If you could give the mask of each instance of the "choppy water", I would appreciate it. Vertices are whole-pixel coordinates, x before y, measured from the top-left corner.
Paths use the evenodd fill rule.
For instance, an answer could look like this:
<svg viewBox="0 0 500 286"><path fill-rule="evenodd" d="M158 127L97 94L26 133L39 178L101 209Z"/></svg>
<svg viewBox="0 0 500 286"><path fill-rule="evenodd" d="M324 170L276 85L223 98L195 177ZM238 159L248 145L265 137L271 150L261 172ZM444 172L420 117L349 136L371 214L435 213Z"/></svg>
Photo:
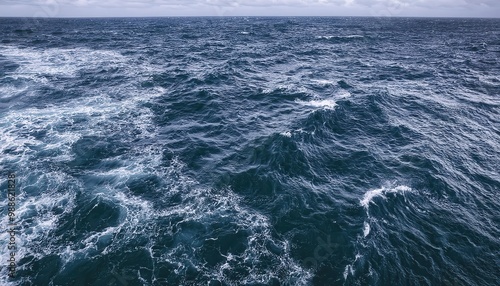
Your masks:
<svg viewBox="0 0 500 286"><path fill-rule="evenodd" d="M17 175L18 270L16 279L10 281L3 262L0 285L500 285L500 19L269 18L64 19L40 20L0 18L0 154L2 229L7 225L7 171ZM2 232L1 261L8 259L7 233Z"/></svg>

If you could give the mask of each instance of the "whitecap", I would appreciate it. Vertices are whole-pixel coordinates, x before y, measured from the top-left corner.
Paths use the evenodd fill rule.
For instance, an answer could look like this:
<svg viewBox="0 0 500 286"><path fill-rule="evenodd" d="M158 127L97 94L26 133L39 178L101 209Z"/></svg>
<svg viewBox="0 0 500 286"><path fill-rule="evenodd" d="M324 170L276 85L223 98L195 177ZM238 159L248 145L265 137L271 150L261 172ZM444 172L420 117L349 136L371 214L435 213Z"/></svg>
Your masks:
<svg viewBox="0 0 500 286"><path fill-rule="evenodd" d="M324 86L329 85L334 85L335 83L335 82L331 80L319 79L314 79L310 81L313 81L311 82L317 83Z"/></svg>
<svg viewBox="0 0 500 286"><path fill-rule="evenodd" d="M344 280L346 280L349 274L352 275L354 275L355 272L352 264L348 264L350 265L346 265L345 269L343 273Z"/></svg>
<svg viewBox="0 0 500 286"><path fill-rule="evenodd" d="M327 109L333 109L337 106L336 102L332 99L324 99L322 100L314 100L308 101L296 100L296 102L302 105L307 106L320 108Z"/></svg>
<svg viewBox="0 0 500 286"><path fill-rule="evenodd" d="M333 39L347 39L360 38L364 38L364 36L362 35L354 34L352 35L336 35L338 36L332 35L324 35L316 36L316 39L324 39L328 40Z"/></svg>
<svg viewBox="0 0 500 286"><path fill-rule="evenodd" d="M354 35L341 36L344 38L364 38L364 37L363 35L353 34Z"/></svg>
<svg viewBox="0 0 500 286"><path fill-rule="evenodd" d="M286 132L282 132L279 134L285 137L291 138L292 134L290 131L284 131Z"/></svg>
<svg viewBox="0 0 500 286"><path fill-rule="evenodd" d="M362 200L360 200L360 203L363 207L368 208L370 204L375 197L381 197L385 198L385 194L390 193L397 193L401 192L401 193L413 191L410 187L402 185L393 188L391 187L387 187L389 188L384 187L377 189L371 190L365 193Z"/></svg>
<svg viewBox="0 0 500 286"><path fill-rule="evenodd" d="M276 238L272 235L272 224L266 216L253 209L244 207L237 195L230 190L217 191L197 188L198 182L182 173L183 164L174 158L168 168L162 163L164 147L161 143L153 143L149 146L132 147L127 153L115 156L111 159L119 162L116 167L98 171L84 170L76 177L62 173L47 173L45 166L55 162L69 161L75 158L74 143L85 136L106 137L120 137L124 144L133 140L154 138L157 134L150 109L142 107L142 102L164 93L164 88L150 89L147 95L133 84L138 81L121 85L119 91L126 91L126 96L118 100L113 97L113 87L88 90L84 97L66 101L57 106L47 106L42 109L30 107L23 110L10 110L0 118L0 124L5 132L0 135L0 163L16 163L19 172L21 181L26 182L29 175L37 182L30 188L38 191L19 190L29 196L31 200L20 200L19 214L24 240L19 242L20 250L19 257L32 256L39 259L51 253L60 253L63 265L90 254L117 252L133 239L150 238L149 248L153 246L158 233L146 231L148 226L158 227L158 220L181 217L183 221L191 221L209 225L226 219L248 232L246 251L239 255L228 254L224 265L229 268L235 265L244 265L246 261L264 260L269 258L276 262L275 266L280 269L297 284L307 284L312 275L293 259L286 239ZM25 77L23 72L32 69L33 80L42 81L42 85L54 83L45 79L44 75L71 77L87 66L125 67L129 60L113 52L103 51L48 49L44 51L24 50L9 47L4 49L10 58L16 58L21 65L14 76ZM84 190L90 199L97 197L120 209L118 225L107 226L103 230L81 233L81 239L68 245L56 245L50 235L61 226L59 221L63 216L75 211L76 195ZM154 175L161 178L165 196L178 195L182 203L167 209L157 209L152 201L133 194L125 183L132 177ZM267 269L257 266L249 266L245 280L249 283L266 284L274 274L276 269ZM161 259L181 267L185 262L186 251L197 251L172 247L161 253ZM142 67L137 70L128 69L120 71L126 76L139 75L144 78L154 67ZM97 188L87 188L85 180L89 177L101 177L106 184ZM215 268L205 269L208 275L228 280L227 273ZM271 253L266 247L269 242L283 251L279 254ZM62 206L66 207L61 214L54 215L52 209ZM103 248L97 248L98 242L105 240L107 245ZM54 150L54 155L39 156L44 152ZM116 233L123 233L124 238L114 239ZM35 243L46 243L44 247L36 247ZM286 131L281 135L289 137L292 132ZM147 70L146 75L141 75L141 70ZM162 234L168 233L170 229L166 228ZM326 101L326 108L333 103ZM296 90L295 86L283 86ZM0 254L8 252L4 247ZM204 265L194 263L196 268ZM5 232L0 238L6 238ZM63 188L66 192L60 195Z"/></svg>
<svg viewBox="0 0 500 286"><path fill-rule="evenodd" d="M336 97L338 99L343 99L351 97L351 93L349 91L342 89L337 92Z"/></svg>
<svg viewBox="0 0 500 286"><path fill-rule="evenodd" d="M26 78L46 84L48 81L45 77L46 75L64 77L76 77L79 71L89 67L90 62L94 67L98 64L104 68L123 67L126 62L126 58L118 53L112 51L102 50L92 50L83 48L67 49L46 49L42 51L29 48L22 49L11 46L0 46L3 55L20 65L10 76L14 78Z"/></svg>
<svg viewBox="0 0 500 286"><path fill-rule="evenodd" d="M369 235L371 228L369 223L365 221L364 223L363 236L366 237Z"/></svg>

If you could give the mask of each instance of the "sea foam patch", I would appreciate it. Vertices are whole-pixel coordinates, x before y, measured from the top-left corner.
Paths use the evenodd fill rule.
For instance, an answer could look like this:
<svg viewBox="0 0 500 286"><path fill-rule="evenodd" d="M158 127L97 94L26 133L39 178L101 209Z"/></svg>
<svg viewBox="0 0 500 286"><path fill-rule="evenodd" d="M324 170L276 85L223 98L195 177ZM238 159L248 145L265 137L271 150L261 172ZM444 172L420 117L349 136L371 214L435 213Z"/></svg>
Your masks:
<svg viewBox="0 0 500 286"><path fill-rule="evenodd" d="M126 63L126 58L118 53L112 51L102 50L93 50L81 48L71 49L60 49L54 48L50 49L38 50L30 48L20 48L12 46L0 46L0 53L21 66L13 73L8 75L15 78L26 77L46 82L48 81L42 77L47 75L69 77L76 77L79 70L87 68L89 63L98 64L105 67L116 67L121 66Z"/></svg>
<svg viewBox="0 0 500 286"><path fill-rule="evenodd" d="M37 190L28 187L21 190L31 199L21 206L21 231L29 234L29 241L23 243L23 254L37 261L50 254L57 253L64 268L87 258L123 254L127 246L145 242L153 265L168 261L177 266L176 271L181 275L192 266L214 279L233 283L228 272L219 270L241 268L248 274L242 279L249 283L267 283L280 272L286 281L299 285L306 285L312 275L292 259L287 241L273 237L270 223L267 217L244 206L236 195L229 190L218 191L198 188L196 180L183 175L183 164L174 158L168 167L163 165L162 156L164 148L161 142L150 140L157 135L151 111L141 104L166 92L160 88L150 88L146 94L137 85L136 71L124 69L117 71L130 78L130 82L125 81L117 88L127 96L115 97L116 90L104 86L87 91L84 97L70 99L57 106L47 106L43 109L31 107L9 111L0 121L5 131L0 138L3 156L2 163L17 165L20 173L31 171L38 186ZM124 65L128 59L106 51L94 51L85 56L80 50L49 49L43 52L31 50L21 51L15 48L7 48L6 54L22 65L16 72L19 77L27 77L37 83L50 86L52 82L46 75L73 77L86 67L100 61L104 66ZM200 250L188 246L197 239L201 242L218 238L216 233L196 233L188 226L201 224L208 228L217 226L222 221L242 230L245 248L243 252L225 254L222 263L207 268L204 261L195 259L200 255ZM110 167L96 171L88 166L80 168L77 174L62 173L49 179L43 175L47 167L70 163L85 166L75 160L88 158ZM128 182L140 181L140 178L152 178L158 182L147 190L156 195L156 201L176 199L177 203L166 209L159 209L153 200L134 190L135 185ZM87 216L96 207L112 214L119 212L116 222L106 217L102 226L90 228L80 224L91 218ZM112 139L114 144L127 146L127 152L108 155L101 149L93 147ZM52 235L67 227L67 231L79 239L63 244L55 244ZM160 247L166 234L173 236L177 242L172 248ZM68 212L81 218L81 223L69 224L63 219ZM67 188L65 196L47 190ZM276 253L268 249L269 243L281 251ZM64 212L58 210L61 204L68 207ZM265 261L272 263L273 267L263 267ZM22 74L33 68L34 74ZM84 190L84 199L75 200L77 196L82 196ZM170 223L165 227L161 226L165 221ZM57 215L51 216L52 211L58 211ZM91 158L96 154L101 157Z"/></svg>
<svg viewBox="0 0 500 286"><path fill-rule="evenodd" d="M156 133L150 110L142 106L143 102L162 94L164 90L158 87L151 88L145 93L135 79L124 82L117 90L105 86L87 90L82 97L69 99L58 105L47 105L43 108L27 107L7 110L0 118L1 135L0 140L0 166L14 166L19 182L19 204L17 210L19 230L18 256L27 258L28 262L19 265L19 271L28 271L27 264L51 254L59 254L63 266L85 256L105 254L107 249L96 248L96 244L108 240L121 231L134 231L141 222L154 217L146 200L134 201L119 191L124 189L116 180L138 174L153 172L152 168L158 167L160 153L151 151L151 147L136 145L127 156L112 155L117 163L108 163L115 172L108 175L107 192L94 188L106 180L88 185L86 172L92 173L92 169L66 173L64 168L58 170L58 166L63 166L75 159L76 153L101 150L75 148L75 144L82 138L112 139L124 144L154 137ZM1 46L0 53L19 64L19 68L4 76L24 82L22 88L4 87L1 91L6 96L14 96L26 90L28 83L36 94L38 88L44 86L51 90L57 79L76 77L79 72L97 65L132 78L140 71L126 68L128 59L112 51L77 49L47 49L42 51ZM106 202L99 205L110 210L118 206L124 218L118 226L107 226L101 231L81 232L82 241L57 246L55 234L66 224L64 217L82 207L82 202L74 200L84 189L88 198L83 204L93 203L93 198L102 197ZM125 94L124 99L114 97L117 91ZM67 230L75 233L84 229L83 225L78 228ZM20 282L31 283L30 277L22 277ZM7 275L2 275L1 285L11 283L4 279ZM1 248L2 256L9 250ZM149 73L155 68L147 67ZM111 159L103 158L102 163Z"/></svg>

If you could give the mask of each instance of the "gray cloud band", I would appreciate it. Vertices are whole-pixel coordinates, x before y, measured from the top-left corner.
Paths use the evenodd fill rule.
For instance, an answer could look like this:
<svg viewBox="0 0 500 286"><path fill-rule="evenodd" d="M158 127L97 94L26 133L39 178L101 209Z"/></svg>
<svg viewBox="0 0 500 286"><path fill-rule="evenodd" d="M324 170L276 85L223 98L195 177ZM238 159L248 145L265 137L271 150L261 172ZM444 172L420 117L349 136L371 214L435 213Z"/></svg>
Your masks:
<svg viewBox="0 0 500 286"><path fill-rule="evenodd" d="M110 6L118 7L129 6L146 6L165 5L188 6L217 6L232 7L245 6L249 7L253 6L258 7L283 6L363 6L367 7L380 6L392 6L437 7L441 6L448 7L466 6L475 5L500 6L500 1L494 0L421 0L417 1L411 0L308 0L246 0L192 0L190 1L170 0L79 0L75 1L67 0L1 0L0 5L42 5L53 4L55 1L61 5L76 6L99 6L103 7Z"/></svg>

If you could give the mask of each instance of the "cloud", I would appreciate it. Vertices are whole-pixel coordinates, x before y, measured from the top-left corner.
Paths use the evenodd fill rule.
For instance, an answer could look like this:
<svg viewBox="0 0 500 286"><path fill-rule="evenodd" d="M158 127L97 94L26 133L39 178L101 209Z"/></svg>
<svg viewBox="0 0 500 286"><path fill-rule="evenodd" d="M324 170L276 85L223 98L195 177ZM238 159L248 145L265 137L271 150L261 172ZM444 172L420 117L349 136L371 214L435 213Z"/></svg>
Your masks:
<svg viewBox="0 0 500 286"><path fill-rule="evenodd" d="M117 6L121 7L128 6L168 6L172 5L193 6L224 6L228 7L249 6L265 7L280 6L315 6L319 5L326 6L350 6L357 5L370 7L379 5L386 6L422 6L427 7L446 6L469 5L475 5L500 6L500 1L496 0L75 0L1 0L0 5L44 5L56 3L60 5L93 6Z"/></svg>
<svg viewBox="0 0 500 286"><path fill-rule="evenodd" d="M0 16L4 15L10 11L31 11L20 16L33 16L32 11L41 10L46 11L50 9L51 13L43 12L49 16L92 16L99 11L99 16L105 16L107 12L111 16L177 15L187 14L200 15L230 15L234 14L273 15L293 14L298 15L306 14L333 15L399 16L404 15L434 16L438 13L443 16L454 16L458 15L465 16L474 12L473 16L492 15L500 16L500 0L494 0L0 0Z"/></svg>

